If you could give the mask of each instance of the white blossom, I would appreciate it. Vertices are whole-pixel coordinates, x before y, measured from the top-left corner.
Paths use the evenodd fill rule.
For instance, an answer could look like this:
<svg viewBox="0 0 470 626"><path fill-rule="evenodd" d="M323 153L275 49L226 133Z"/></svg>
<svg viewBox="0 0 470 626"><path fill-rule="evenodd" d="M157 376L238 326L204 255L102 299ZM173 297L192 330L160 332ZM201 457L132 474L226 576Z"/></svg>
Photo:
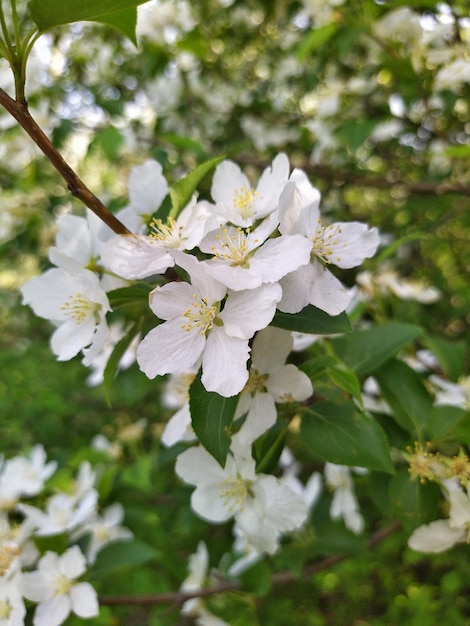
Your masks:
<svg viewBox="0 0 470 626"><path fill-rule="evenodd" d="M359 534L363 531L364 525L364 520L359 510L359 505L354 492L354 488L349 467L330 463L325 463L324 471L325 475L325 480L328 487L333 490L333 498L330 509L330 515L333 520L343 519L346 527L354 533ZM365 471L361 468L356 468L360 473Z"/></svg>
<svg viewBox="0 0 470 626"><path fill-rule="evenodd" d="M211 195L216 205L216 212L223 217L225 221L241 227L249 227L256 221L272 213L277 209L280 193L289 176L289 163L285 154L279 154L274 160L271 167L266 168L259 179L257 186L253 188L248 179L241 171L238 165L227 159L217 166L212 180Z"/></svg>
<svg viewBox="0 0 470 626"><path fill-rule="evenodd" d="M306 400L313 392L312 384L309 378L294 365L284 363L292 349L293 341L291 332L270 326L258 332L253 342L252 351L252 363L247 383L241 395L237 409L236 418L246 414L246 419L240 430L234 437L241 445L248 446L275 423L277 416L276 403L282 403Z"/></svg>
<svg viewBox="0 0 470 626"><path fill-rule="evenodd" d="M344 223L340 222L328 225L322 225L319 208L320 194L309 182L304 172L300 170L294 170L280 198L280 212L281 220L279 229L282 234L302 234L310 243L310 252L311 262L282 278L280 282L283 290L283 297L277 308L284 312L296 313L310 303L332 315L336 315L347 309L351 296L340 282L325 266L331 264L344 269L348 269L357 266L366 258L373 256L379 243L379 235L376 228L369 229L367 225L357 222Z"/></svg>
<svg viewBox="0 0 470 626"><path fill-rule="evenodd" d="M41 275L33 278L26 282L21 289L24 304L29 304L33 310L38 316L49 320L54 323L57 327L51 338L51 346L53 351L61 361L71 359L83 349L91 345L98 351L105 343L108 333L108 328L106 318L106 313L111 310L108 298L100 285L98 277L91 271L84 269L71 274L60 268L51 268Z"/></svg>
<svg viewBox="0 0 470 626"><path fill-rule="evenodd" d="M27 599L38 603L33 620L34 626L58 626L63 623L71 612L82 618L88 618L98 615L99 611L97 595L91 584L84 582L74 582L87 571L85 557L77 546L73 546L60 556L54 552L48 551L39 561L37 571L24 573L21 580L22 593Z"/></svg>
<svg viewBox="0 0 470 626"><path fill-rule="evenodd" d="M169 373L176 374L184 373L202 357L202 383L208 391L214 391L224 396L236 395L243 388L248 377L246 365L249 353L248 341L256 331L268 325L274 316L276 304L281 295L278 284L267 284L256 289L228 293L223 310L220 308L228 289L221 283L208 276L203 265L193 257L180 253L177 257L177 263L189 272L191 284L184 282L173 282L157 288L151 293L150 306L155 315L166 321L155 328L146 336L137 349L137 359L140 367L149 378Z"/></svg>
<svg viewBox="0 0 470 626"><path fill-rule="evenodd" d="M203 447L190 448L178 456L176 464L176 473L186 482L197 487L191 496L191 507L202 518L219 524L233 518L253 546L260 551L273 554L276 550L281 533L292 531L301 526L305 520L307 512L304 501L274 476L255 472L255 463L252 457L237 446L232 445L232 451L227 457L224 469Z"/></svg>

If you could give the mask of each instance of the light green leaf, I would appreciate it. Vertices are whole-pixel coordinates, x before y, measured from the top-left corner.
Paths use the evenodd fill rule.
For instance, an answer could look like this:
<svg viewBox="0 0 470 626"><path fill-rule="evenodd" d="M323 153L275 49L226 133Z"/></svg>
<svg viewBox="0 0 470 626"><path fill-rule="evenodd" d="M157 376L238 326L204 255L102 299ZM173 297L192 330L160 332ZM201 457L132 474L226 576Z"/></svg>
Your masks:
<svg viewBox="0 0 470 626"><path fill-rule="evenodd" d="M470 441L470 414L460 407L445 405L432 406L427 422L427 432L431 438L431 442L435 444L451 440L458 440L459 442L468 444ZM466 439L461 437L466 434Z"/></svg>
<svg viewBox="0 0 470 626"><path fill-rule="evenodd" d="M412 480L407 469L402 469L396 475L391 478L389 485L389 495L395 511L407 532L411 532L417 527L423 524L428 523L434 519L438 512L440 500L440 490L437 484L428 482L422 483L417 480Z"/></svg>
<svg viewBox="0 0 470 626"><path fill-rule="evenodd" d="M467 347L463 341L459 342L451 342L438 337L426 337L424 343L434 354L437 358L441 367L448 378L453 381L457 381L464 372L464 366L467 349Z"/></svg>
<svg viewBox="0 0 470 626"><path fill-rule="evenodd" d="M392 360L374 374L384 398L392 409L395 420L404 429L415 433L417 439L421 438L431 411L433 402L417 373L402 361Z"/></svg>
<svg viewBox="0 0 470 626"><path fill-rule="evenodd" d="M326 373L328 368L336 365L339 361L334 355L321 354L301 364L300 369L313 381L317 378L323 377Z"/></svg>
<svg viewBox="0 0 470 626"><path fill-rule="evenodd" d="M325 312L311 305L310 304L298 313L294 314L288 314L277 311L271 325L288 330L321 335L343 333L347 332L351 329L348 317L345 313L332 317Z"/></svg>
<svg viewBox="0 0 470 626"><path fill-rule="evenodd" d="M203 178L222 161L226 158L223 155L212 159L203 163L184 177L176 182L170 189L170 194L172 206L169 213L169 217L176 219L181 211L186 207ZM158 218L163 219L167 218L159 210Z"/></svg>
<svg viewBox="0 0 470 626"><path fill-rule="evenodd" d="M103 383L104 391L108 404L111 405L110 398L110 389L113 381L118 371L120 360L140 330L142 325L142 320L139 321L132 324L125 335L115 346L109 358L104 371L103 378Z"/></svg>
<svg viewBox="0 0 470 626"><path fill-rule="evenodd" d="M89 573L92 578L112 573L123 567L142 565L143 564L158 557L158 553L154 548L142 541L138 540L129 540L127 541L119 541L113 542L104 547L98 554L96 561Z"/></svg>
<svg viewBox="0 0 470 626"><path fill-rule="evenodd" d="M384 433L380 426L371 418L360 412L353 403L347 403L340 405L324 402L317 402L313 407L306 410L303 415L301 430L302 438L309 449L316 457L332 463L363 467L384 472L393 473L394 469L390 456L389 447Z"/></svg>
<svg viewBox="0 0 470 626"><path fill-rule="evenodd" d="M399 349L422 334L422 329L414 325L395 322L391 322L374 326L366 330L352 333L332 340L335 353L359 376L371 374L386 361L396 354Z"/></svg>
<svg viewBox="0 0 470 626"><path fill-rule="evenodd" d="M62 0L58 2L54 0L30 0L28 7L32 18L41 33L60 25L67 24L79 21L92 21L110 25L119 30L135 42L136 10L138 5L143 4L148 0L79 0Z"/></svg>
<svg viewBox="0 0 470 626"><path fill-rule="evenodd" d="M115 160L118 156L120 149L123 145L124 139L120 131L116 128L112 126L107 127L98 131L94 136L88 148L88 153L92 153L94 150L98 149L102 151L109 161Z"/></svg>
<svg viewBox="0 0 470 626"><path fill-rule="evenodd" d="M204 387L199 373L191 385L189 393L189 404L193 429L200 442L213 457L223 466L230 446L231 438L230 429L236 410L239 397L235 396L227 398L213 392L208 392Z"/></svg>
<svg viewBox="0 0 470 626"><path fill-rule="evenodd" d="M354 372L343 363L339 361L337 363L327 368L327 373L331 381L344 391L353 396L361 407L362 405L362 395L360 382Z"/></svg>
<svg viewBox="0 0 470 626"><path fill-rule="evenodd" d="M337 32L338 26L337 24L331 22L321 27L311 31L305 36L297 49L297 56L300 61L304 61L310 54L325 45L333 36Z"/></svg>

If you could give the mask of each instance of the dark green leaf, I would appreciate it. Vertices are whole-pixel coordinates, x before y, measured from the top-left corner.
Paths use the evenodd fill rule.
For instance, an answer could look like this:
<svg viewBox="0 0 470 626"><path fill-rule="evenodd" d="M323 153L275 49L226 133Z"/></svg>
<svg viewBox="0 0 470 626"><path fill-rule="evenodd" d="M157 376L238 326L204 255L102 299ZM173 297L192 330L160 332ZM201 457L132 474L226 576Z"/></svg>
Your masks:
<svg viewBox="0 0 470 626"><path fill-rule="evenodd" d="M238 402L238 395L227 398L213 392L209 392L203 387L200 372L191 385L189 395L189 402L193 429L200 442L213 457L223 466L230 446L231 438L230 429L236 410Z"/></svg>
<svg viewBox="0 0 470 626"><path fill-rule="evenodd" d="M333 317L321 310L311 305L309 305L297 314L288 314L277 311L272 322L272 325L283 329L313 334L325 335L330 334L343 333L347 332L351 329L348 317L345 313Z"/></svg>
<svg viewBox="0 0 470 626"><path fill-rule="evenodd" d="M384 398L392 409L394 418L401 427L416 434L416 439L420 439L422 435L431 411L433 402L417 373L402 361L391 360L375 373L376 378Z"/></svg>
<svg viewBox="0 0 470 626"><path fill-rule="evenodd" d="M358 411L353 403L338 404L318 402L311 408L305 411L303 415L301 429L302 438L314 456L329 462L351 466L358 466L390 473L394 471L388 444L384 433L381 428L373 419Z"/></svg>
<svg viewBox="0 0 470 626"><path fill-rule="evenodd" d="M371 374L387 360L396 354L399 349L422 334L422 329L418 326L396 322L390 322L374 326L366 330L352 333L332 340L335 352L358 376Z"/></svg>
<svg viewBox="0 0 470 626"><path fill-rule="evenodd" d="M118 308L132 306L136 304L136 303L145 304L145 308L148 309L148 303L151 286L142 282L140 282L128 287L118 288L107 293L112 309L114 310Z"/></svg>
<svg viewBox="0 0 470 626"><path fill-rule="evenodd" d="M326 374L327 368L336 365L339 361L335 356L324 354L322 354L307 361L300 366L300 368L312 381L316 378L322 377Z"/></svg>
<svg viewBox="0 0 470 626"><path fill-rule="evenodd" d="M140 540L129 540L127 541L119 541L113 542L104 547L99 553L93 567L90 571L91 577L95 577L110 573L123 567L140 565L158 557L158 553L154 548Z"/></svg>
<svg viewBox="0 0 470 626"><path fill-rule="evenodd" d="M390 480L389 487L389 493L392 504L403 525L408 532L410 532L420 525L427 523L435 519L438 511L440 500L440 490L437 484L428 482L422 484L420 481L411 479L408 470L402 469Z"/></svg>
<svg viewBox="0 0 470 626"><path fill-rule="evenodd" d="M255 594L258 596L266 595L270 590L272 582L272 572L270 566L264 561L260 561L250 567L241 574L241 580L244 590Z"/></svg>

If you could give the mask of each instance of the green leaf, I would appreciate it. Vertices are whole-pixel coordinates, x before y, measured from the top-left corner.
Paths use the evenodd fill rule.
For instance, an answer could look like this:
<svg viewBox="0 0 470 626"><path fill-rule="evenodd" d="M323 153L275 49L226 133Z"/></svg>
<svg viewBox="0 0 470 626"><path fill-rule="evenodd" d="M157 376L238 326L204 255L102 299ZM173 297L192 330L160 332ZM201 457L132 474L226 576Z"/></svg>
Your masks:
<svg viewBox="0 0 470 626"><path fill-rule="evenodd" d="M353 371L340 361L337 362L337 363L327 368L327 373L331 381L344 391L351 395L358 402L359 406L362 406L362 396L360 383Z"/></svg>
<svg viewBox="0 0 470 626"><path fill-rule="evenodd" d="M184 177L176 182L170 189L170 194L172 205L168 217L176 219L181 211L186 207L203 178L226 157L220 156L207 161L203 163ZM165 219L167 216L158 211L158 218Z"/></svg>
<svg viewBox="0 0 470 626"><path fill-rule="evenodd" d="M201 374L200 372L191 385L189 393L189 404L193 429L200 442L213 457L223 466L230 446L231 438L230 429L236 410L238 402L238 396L224 397L214 392L208 392L204 387L201 381Z"/></svg>
<svg viewBox="0 0 470 626"><path fill-rule="evenodd" d="M107 157L109 161L114 161L118 156L121 147L124 141L124 139L120 131L116 128L112 126L109 126L97 132L88 147L88 152L91 153L96 149L101 150L103 154Z"/></svg>
<svg viewBox="0 0 470 626"><path fill-rule="evenodd" d="M103 385L105 396L109 405L111 405L110 398L110 389L113 381L118 371L120 361L126 351L140 330L142 325L142 320L139 320L130 326L127 332L115 346L106 364L103 376Z"/></svg>
<svg viewBox="0 0 470 626"><path fill-rule="evenodd" d="M313 381L317 378L323 377L326 373L328 368L333 366L340 362L335 356L326 354L321 354L301 364L300 369Z"/></svg>
<svg viewBox="0 0 470 626"><path fill-rule="evenodd" d="M277 311L271 325L288 330L321 335L344 333L350 331L351 327L347 315L344 313L334 317L329 315L325 312L311 305L308 305L298 313L294 314L288 314Z"/></svg>
<svg viewBox="0 0 470 626"><path fill-rule="evenodd" d="M106 546L98 553L96 561L89 573L91 577L96 577L111 573L123 567L141 565L158 557L158 553L154 548L142 541L138 540L129 540L127 541L118 541L110 543Z"/></svg>
<svg viewBox="0 0 470 626"><path fill-rule="evenodd" d="M301 427L302 438L312 453L319 458L329 462L351 466L358 466L389 473L393 473L394 469L390 456L389 447L383 430L373 419L358 411L353 403L346 403L341 405L319 402L304 412Z"/></svg>
<svg viewBox="0 0 470 626"><path fill-rule="evenodd" d="M266 595L270 590L272 583L272 572L269 564L264 561L259 561L244 571L241 576L241 580L244 590L255 594L258 596Z"/></svg>
<svg viewBox="0 0 470 626"><path fill-rule="evenodd" d="M346 144L352 151L356 151L372 133L378 123L377 120L352 120L347 122L337 129L336 133Z"/></svg>
<svg viewBox="0 0 470 626"><path fill-rule="evenodd" d="M394 418L401 427L410 432L415 432L416 438L420 439L431 411L433 402L417 373L404 362L393 359L374 374L384 398L392 409Z"/></svg>
<svg viewBox="0 0 470 626"><path fill-rule="evenodd" d="M305 36L297 49L297 56L300 61L304 61L310 54L325 45L333 36L337 32L338 26L337 24L331 22L323 26L312 31Z"/></svg>
<svg viewBox="0 0 470 626"><path fill-rule="evenodd" d="M137 490L137 491L145 493L150 493L154 491L155 487L152 475L153 471L155 468L155 458L150 454L138 456L135 461L124 469L121 476L122 483Z"/></svg>
<svg viewBox="0 0 470 626"><path fill-rule="evenodd" d="M463 373L467 347L463 341L458 343L452 342L436 337L426 337L424 343L434 354L437 358L441 367L448 378L452 381L457 381Z"/></svg>
<svg viewBox="0 0 470 626"><path fill-rule="evenodd" d="M389 494L392 504L399 518L407 532L412 532L416 527L434 520L438 512L440 500L440 490L437 484L428 482L422 483L417 480L412 480L407 469L402 469L390 480L389 487Z"/></svg>
<svg viewBox="0 0 470 626"><path fill-rule="evenodd" d="M422 332L421 328L414 325L395 322L390 322L375 326L366 330L352 333L332 340L335 353L359 376L371 374L385 362L393 356L405 345L419 336Z"/></svg>
<svg viewBox="0 0 470 626"><path fill-rule="evenodd" d="M97 22L112 26L127 36L135 43L135 31L137 15L137 6L146 2L148 0L79 0L62 0L58 2L54 0L30 0L28 6L31 17L36 24L40 32L44 32L54 27L79 21L90 21Z"/></svg>
<svg viewBox="0 0 470 626"><path fill-rule="evenodd" d="M148 310L149 295L152 287L144 282L140 282L128 287L118 288L107 293L111 307L113 310L125 308L133 308L138 304L140 308L145 307L145 310Z"/></svg>
<svg viewBox="0 0 470 626"><path fill-rule="evenodd" d="M432 443L437 444L444 441L457 440L462 443L468 443L470 440L470 414L460 407L444 405L432 406L427 423L427 432L431 438ZM464 425L464 431L468 432L466 441L461 439L458 434L461 429Z"/></svg>

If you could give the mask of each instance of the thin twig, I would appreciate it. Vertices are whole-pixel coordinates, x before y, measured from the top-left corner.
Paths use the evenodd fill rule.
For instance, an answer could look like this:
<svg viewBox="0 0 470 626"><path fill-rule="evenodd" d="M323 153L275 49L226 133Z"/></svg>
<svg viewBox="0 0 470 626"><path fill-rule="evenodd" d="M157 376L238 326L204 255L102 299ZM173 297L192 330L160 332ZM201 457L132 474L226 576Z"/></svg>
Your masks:
<svg viewBox="0 0 470 626"><path fill-rule="evenodd" d="M307 173L311 175L327 181L380 189L400 189L404 195L419 194L431 194L435 195L458 194L466 196L470 196L470 185L462 183L454 183L446 181L436 182L423 181L423 182L416 181L412 182L401 179L391 178L390 179L372 175L365 175L355 172L337 169L327 165L321 164L301 163L300 167ZM237 162L247 165L254 165L262 169L272 165L269 161L265 160L255 159L251 156L238 155Z"/></svg>
<svg viewBox="0 0 470 626"><path fill-rule="evenodd" d="M147 606L163 604L170 604L176 607L180 607L188 600L195 598L205 598L225 592L242 590L242 583L238 581L223 581L215 586L190 593L185 593L178 591L144 595L101 596L99 600L100 605L112 606L121 605L132 605ZM271 580L273 586L289 584L301 578L307 580L315 573L329 568L349 558L352 555L342 554L328 556L323 559L304 568L299 576L289 571L274 573ZM400 527L400 521L395 521L372 535L367 542L367 548L372 548L381 543L384 539L397 531Z"/></svg>
<svg viewBox="0 0 470 626"><path fill-rule="evenodd" d="M57 150L30 114L26 101L17 101L10 97L4 90L0 88L0 104L11 114L37 145L64 179L71 194L80 200L117 234L132 234L86 186Z"/></svg>

